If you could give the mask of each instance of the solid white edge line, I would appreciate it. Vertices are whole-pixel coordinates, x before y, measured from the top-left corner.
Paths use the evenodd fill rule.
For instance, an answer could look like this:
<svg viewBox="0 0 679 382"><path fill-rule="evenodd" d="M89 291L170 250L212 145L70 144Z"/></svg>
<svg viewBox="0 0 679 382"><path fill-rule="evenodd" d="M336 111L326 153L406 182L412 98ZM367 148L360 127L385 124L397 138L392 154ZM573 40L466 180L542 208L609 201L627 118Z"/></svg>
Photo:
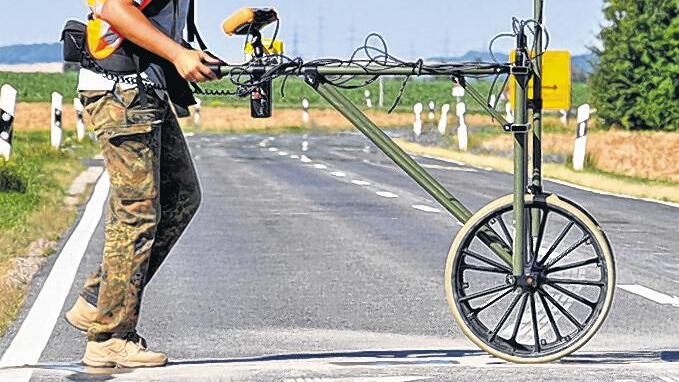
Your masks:
<svg viewBox="0 0 679 382"><path fill-rule="evenodd" d="M570 187L581 190L603 195L617 197L626 199L642 201L664 205L676 208L679 208L679 203L669 202L656 199L639 197L609 192L578 185L566 181L545 177L545 180ZM417 156L429 159L439 160L445 162L474 167L465 163L429 155L420 155L412 153L409 153L410 155ZM489 169L493 171L503 172L504 171Z"/></svg>
<svg viewBox="0 0 679 382"><path fill-rule="evenodd" d="M67 241L55 262L39 294L13 340L0 361L0 367L31 365L37 363L48 342L70 290L82 259L90 242L92 236L101 218L110 187L108 174L104 173L100 178L95 187L91 198L86 207L81 219ZM11 381L28 381L31 375L29 371L27 378L23 378L19 375Z"/></svg>

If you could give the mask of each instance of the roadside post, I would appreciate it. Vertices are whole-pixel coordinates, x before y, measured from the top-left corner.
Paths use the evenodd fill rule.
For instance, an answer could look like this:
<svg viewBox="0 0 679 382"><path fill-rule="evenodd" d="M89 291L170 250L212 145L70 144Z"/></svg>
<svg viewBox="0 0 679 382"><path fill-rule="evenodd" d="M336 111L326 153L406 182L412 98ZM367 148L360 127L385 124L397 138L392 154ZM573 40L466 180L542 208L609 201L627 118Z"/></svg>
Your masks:
<svg viewBox="0 0 679 382"><path fill-rule="evenodd" d="M365 90L364 93L366 104L367 108L371 109L373 106L372 100L371 98L371 94L369 90Z"/></svg>
<svg viewBox="0 0 679 382"><path fill-rule="evenodd" d="M83 105L79 98L74 98L73 102L74 104L74 108L76 115L76 135L78 142L82 142L85 136L85 124L83 115L84 111Z"/></svg>
<svg viewBox="0 0 679 382"><path fill-rule="evenodd" d="M459 122L458 131L458 142L460 151L466 152L468 149L468 129L465 120L466 106L464 102L459 102L456 107L456 114L458 118Z"/></svg>
<svg viewBox="0 0 679 382"><path fill-rule="evenodd" d="M378 104L379 108L383 108L384 106L384 78L381 76L380 76L378 81L379 85L379 95Z"/></svg>
<svg viewBox="0 0 679 382"><path fill-rule="evenodd" d="M302 101L302 106L303 110L302 117L302 121L304 126L308 126L310 122L310 116L309 112L310 104L308 100L309 99L304 98Z"/></svg>
<svg viewBox="0 0 679 382"><path fill-rule="evenodd" d="M62 124L63 112L63 96L56 92L52 92L51 111L51 146L56 149L60 149L63 137L63 128Z"/></svg>
<svg viewBox="0 0 679 382"><path fill-rule="evenodd" d="M196 104L194 107L194 127L199 128L200 128L201 124L202 99L196 98Z"/></svg>
<svg viewBox="0 0 679 382"><path fill-rule="evenodd" d="M464 87L463 87L458 84L457 84L453 87L452 92L452 96L456 98L456 103L459 103L463 101L462 97L463 98L465 94L465 90Z"/></svg>
<svg viewBox="0 0 679 382"><path fill-rule="evenodd" d="M447 129L448 119L448 115L450 111L450 104L444 104L441 111L441 115L438 126L438 131L440 135L445 135Z"/></svg>
<svg viewBox="0 0 679 382"><path fill-rule="evenodd" d="M415 121L413 125L413 131L416 138L419 138L422 133L422 120L421 116L423 111L423 107L422 103L418 103L414 105Z"/></svg>
<svg viewBox="0 0 679 382"><path fill-rule="evenodd" d="M433 125L435 120L435 117L436 105L434 101L430 101L428 105L429 109L428 118L430 124Z"/></svg>
<svg viewBox="0 0 679 382"><path fill-rule="evenodd" d="M560 115L560 120L561 124L565 127L567 127L568 121L568 111L564 109L562 109L559 111Z"/></svg>
<svg viewBox="0 0 679 382"><path fill-rule="evenodd" d="M512 104L509 101L505 103L505 119L510 123L514 123L514 119L513 108Z"/></svg>
<svg viewBox="0 0 679 382"><path fill-rule="evenodd" d="M6 162L10 159L12 151L13 130L12 126L16 109L16 101L17 91L12 86L5 84L0 90L0 156L4 158Z"/></svg>
<svg viewBox="0 0 679 382"><path fill-rule="evenodd" d="M573 154L573 168L579 171L584 169L584 165L586 153L588 122L591 116L591 109L589 104L584 104L577 108L577 131Z"/></svg>

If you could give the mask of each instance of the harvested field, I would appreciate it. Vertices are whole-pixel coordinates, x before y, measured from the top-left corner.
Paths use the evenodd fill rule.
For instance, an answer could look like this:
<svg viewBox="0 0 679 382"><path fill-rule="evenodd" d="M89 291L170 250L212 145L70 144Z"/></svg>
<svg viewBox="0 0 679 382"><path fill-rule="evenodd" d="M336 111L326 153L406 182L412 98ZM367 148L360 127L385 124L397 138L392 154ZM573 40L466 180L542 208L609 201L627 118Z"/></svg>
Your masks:
<svg viewBox="0 0 679 382"><path fill-rule="evenodd" d="M679 182L679 133L661 132L648 133L644 132L632 132L617 130L597 130L588 133L588 156L591 165L600 170L617 174L653 180ZM545 154L558 154L565 157L571 157L573 148L574 134L566 133L545 133L543 140L543 147ZM507 152L512 150L512 140L510 135L498 135L481 143L481 150L491 152Z"/></svg>

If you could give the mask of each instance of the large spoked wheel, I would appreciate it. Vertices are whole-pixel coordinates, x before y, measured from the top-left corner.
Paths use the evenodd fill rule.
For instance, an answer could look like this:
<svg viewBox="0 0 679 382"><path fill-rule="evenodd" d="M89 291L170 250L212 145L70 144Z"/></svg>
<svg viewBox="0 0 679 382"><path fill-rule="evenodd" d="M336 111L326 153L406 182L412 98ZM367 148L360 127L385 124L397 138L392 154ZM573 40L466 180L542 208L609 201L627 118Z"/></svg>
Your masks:
<svg viewBox="0 0 679 382"><path fill-rule="evenodd" d="M540 363L553 361L570 354L580 348L598 331L607 315L612 302L615 282L615 266L609 242L597 223L582 209L571 202L554 195L526 196L525 207L528 231L524 276L518 277L512 276L512 266L501 259L488 245L488 231L510 249L514 240L512 195L494 201L474 215L456 236L448 256L445 272L445 289L454 318L467 337L482 349L495 356L515 363Z"/></svg>

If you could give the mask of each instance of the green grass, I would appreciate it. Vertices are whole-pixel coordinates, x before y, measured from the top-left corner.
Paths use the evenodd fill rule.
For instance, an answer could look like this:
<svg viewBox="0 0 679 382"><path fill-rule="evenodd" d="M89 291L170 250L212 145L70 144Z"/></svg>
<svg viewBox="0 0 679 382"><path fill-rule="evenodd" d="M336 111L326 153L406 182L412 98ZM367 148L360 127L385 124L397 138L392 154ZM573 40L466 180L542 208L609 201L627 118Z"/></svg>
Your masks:
<svg viewBox="0 0 679 382"><path fill-rule="evenodd" d="M77 76L75 72L68 72L64 74L21 73L21 74L0 72L0 83L8 83L19 90L19 100L27 102L49 102L52 91L58 91L68 99L75 96ZM452 86L450 81L438 79L416 78L409 82L400 104L399 110L411 110L415 103L422 102L426 106L429 101L435 101L438 107L445 103L454 103L455 101L451 94ZM275 80L276 102L277 107L299 107L303 98L307 98L311 103L313 107L328 107L326 103L321 100L320 96L298 78L290 78L285 89L285 98L281 98L280 91L281 79ZM358 104L364 104L364 89L370 90L373 102L376 106L379 89L377 82L364 88L351 90L345 90L345 94L354 102ZM385 94L384 107L389 108L398 94L402 83L402 79L394 78L388 78L384 81L385 87ZM238 98L233 97L203 97L206 105L231 105L248 106L248 100ZM573 83L573 105L577 106L589 100L589 87L582 83ZM234 89L227 79L204 85L205 89ZM473 85L483 94L487 94L491 83L487 81L472 81ZM482 111L468 95L465 100L471 112Z"/></svg>
<svg viewBox="0 0 679 382"><path fill-rule="evenodd" d="M0 240L0 261L4 260L28 242L38 232L32 232L31 222L37 214L45 214L52 209L59 210L62 201L71 179L83 166L79 161L85 157L92 156L96 150L96 145L86 140L84 144L76 144L67 138L61 151L50 148L49 132L24 132L15 135L13 156L8 163L0 160L0 230L4 234ZM6 240L9 236L14 238L10 241Z"/></svg>

